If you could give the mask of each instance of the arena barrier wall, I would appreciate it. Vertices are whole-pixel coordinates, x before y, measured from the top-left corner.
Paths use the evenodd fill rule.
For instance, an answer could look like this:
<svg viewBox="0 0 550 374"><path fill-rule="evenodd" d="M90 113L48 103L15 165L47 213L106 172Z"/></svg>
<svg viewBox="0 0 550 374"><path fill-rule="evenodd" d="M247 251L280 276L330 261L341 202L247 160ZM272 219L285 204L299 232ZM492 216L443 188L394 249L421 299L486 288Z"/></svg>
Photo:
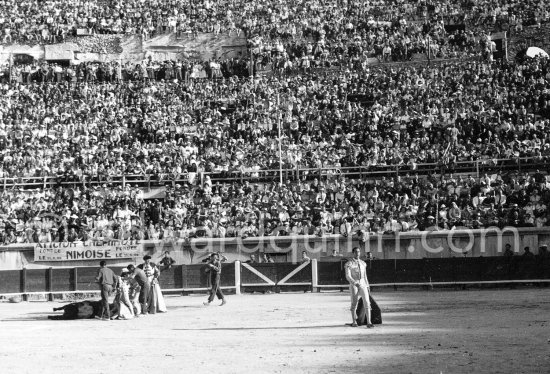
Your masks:
<svg viewBox="0 0 550 374"><path fill-rule="evenodd" d="M193 265L199 263L212 252L221 252L231 262L237 261L246 262L253 253L260 259L264 253L270 255L277 263L282 262L297 263L301 257L301 252L306 251L311 259L327 260L334 249L342 255L351 257L352 247L359 246L363 253L369 252L378 260L414 260L446 258L462 258L497 257L502 256L505 244L510 244L518 256L522 253L524 247L530 247L532 252L536 254L541 245L550 246L550 227L536 228L508 228L500 229L496 228L468 230L447 230L423 232L406 232L394 234L372 234L362 239L356 236L348 237L338 234L325 235L321 237L316 235L251 237L245 238L196 238L186 241L180 240L140 241L140 252L131 258L117 257L108 259L109 266L125 266L131 263L136 265L140 263L143 255L150 255L154 263L160 263L166 251L180 265ZM0 270L42 269L55 268L94 267L98 265L100 258L56 261L36 260L35 245L22 243L0 246ZM278 273L266 276L273 281L280 280ZM255 279L247 283L268 282L265 280ZM282 272L281 277L287 276Z"/></svg>
<svg viewBox="0 0 550 374"><path fill-rule="evenodd" d="M449 258L401 260L367 260L367 273L371 286L423 286L516 283L550 283L550 258L514 256L509 257ZM293 263L273 263L255 264L236 262L223 264L221 280L222 289L234 290L237 295L243 291L272 290L276 292L300 289L318 291L329 288L343 289L349 287L345 275L345 260L321 261L314 260L299 264ZM47 295L51 301L56 294L87 293L98 293L98 287L94 280L99 267L76 267L70 268L28 269L0 271L0 296L22 295L25 300L30 295ZM174 266L161 272L160 281L161 288L166 292L205 292L210 288L209 275L204 264ZM123 267L113 266L112 270L118 274Z"/></svg>

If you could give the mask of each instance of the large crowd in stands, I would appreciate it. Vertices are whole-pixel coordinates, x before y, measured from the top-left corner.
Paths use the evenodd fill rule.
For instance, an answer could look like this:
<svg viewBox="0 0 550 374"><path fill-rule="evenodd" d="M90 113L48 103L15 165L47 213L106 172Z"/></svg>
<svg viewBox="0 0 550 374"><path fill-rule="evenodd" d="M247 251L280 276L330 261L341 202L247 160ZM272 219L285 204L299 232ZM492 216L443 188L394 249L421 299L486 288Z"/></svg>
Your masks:
<svg viewBox="0 0 550 374"><path fill-rule="evenodd" d="M371 58L381 62L410 61L415 54L427 55L431 58L439 59L462 58L472 57L493 48L489 36L482 32L477 32L458 30L448 34L441 23L435 25L414 23L409 25L403 24L373 23L348 33L343 32L334 34L332 39L326 39L323 32L316 38L305 39L276 37L272 39L267 35L256 35L251 40L251 47L253 58L260 64L259 69L269 64L276 70L291 68L327 67L340 66L360 67L369 64Z"/></svg>
<svg viewBox="0 0 550 374"><path fill-rule="evenodd" d="M504 23L513 27L544 22L550 19L548 3L542 0L464 0L460 1L438 0L383 1L379 0L339 1L302 0L270 2L264 0L251 2L242 0L227 1L155 0L136 1L126 0L61 1L56 0L0 0L0 40L4 43L16 42L31 43L51 43L60 42L82 30L89 33L140 35L145 38L164 33L231 32L239 33L243 31L249 35L258 35L288 37L312 36L318 40L337 40L343 35L360 35L374 23L382 21L402 25L408 22L426 22L435 24L439 22L469 23L473 25L496 26Z"/></svg>
<svg viewBox="0 0 550 374"><path fill-rule="evenodd" d="M275 70L296 67L327 67L344 64L359 66L368 62L368 58L377 58L381 61L408 61L416 54L427 54L435 58L451 58L472 56L491 52L493 47L488 37L491 31L497 31L507 24L507 30L520 30L523 24L539 24L550 21L549 6L545 1L510 1L466 0L458 2L444 1L282 1L277 3L236 1L202 1L176 0L159 2L155 0L139 1L102 0L61 2L57 1L26 1L0 0L0 43L59 43L82 34L115 34L138 35L145 39L161 34L195 35L199 32L239 34L243 31L249 40L253 57L259 69L269 65ZM446 30L445 25L468 24L468 29L452 27Z"/></svg>
<svg viewBox="0 0 550 374"><path fill-rule="evenodd" d="M38 177L63 175L71 180L86 180L92 177L127 174L182 175L200 172L223 173L235 171L254 177L261 170L279 168L279 125L281 129L282 162L285 169L305 169L322 168L400 166L414 171L419 163L437 163L451 167L459 161L478 160L491 163L500 158L533 157L542 161L550 157L550 93L547 87L550 80L550 60L537 58L518 62L487 62L479 61L441 64L370 67L360 71L351 70L249 78L233 76L217 79L164 79L145 64L140 66L148 75L137 77L111 69L114 78L88 70L76 80L70 78L69 69L48 72L46 83L21 84L25 71L14 81L0 84L0 178Z"/></svg>
<svg viewBox="0 0 550 374"><path fill-rule="evenodd" d="M26 84L31 83L113 83L132 81L176 81L188 83L190 79L216 78L243 77L249 76L250 72L249 62L243 58L232 58L228 59L207 61L195 60L175 60L159 61L148 59L142 62L130 62L122 63L117 61L98 63L100 62L84 62L73 65L65 65L42 62L37 62L25 64L5 64L0 67L0 81L9 81Z"/></svg>
<svg viewBox="0 0 550 374"><path fill-rule="evenodd" d="M204 185L167 185L165 198L161 200L143 200L143 191L133 186L88 186L39 189L32 191L16 189L3 191L0 206L0 243L70 242L96 240L185 240L204 237L237 237L341 234L365 239L368 235L444 229L480 228L512 226L517 227L542 227L548 225L550 190L546 174L538 171L531 173L520 173L485 175L479 179L451 175L420 177L414 174L376 180L354 180L338 177L280 185L276 183L213 183L207 179Z"/></svg>
<svg viewBox="0 0 550 374"><path fill-rule="evenodd" d="M0 43L57 43L80 33L140 35L145 39L164 33L193 34L201 32L246 34L253 58L199 61L88 62L67 66L52 63L6 64L0 67L0 178L12 179L52 177L83 187L60 187L36 190L3 189L0 205L0 243L127 239L188 239L194 237L244 237L260 235L366 235L374 233L501 226L541 227L547 225L550 195L545 172L497 174L477 179L450 175L458 161L480 161L497 165L500 158L531 157L540 161L550 160L550 59L539 58L511 61L492 61L489 33L500 29L519 30L524 26L549 22L549 2L512 0L418 1L232 1L122 1L108 0L76 1L0 0ZM280 185L273 183L197 183L201 172L223 178L234 171L255 182L261 171L280 168L302 171L299 182ZM346 180L333 175L313 180L317 169L361 166L367 171L380 167L397 167L411 174L380 180ZM165 199L147 200L138 186L108 184L113 175L156 176L156 181L187 179L189 183L166 187ZM408 60L416 53L428 53L434 57L482 57L474 60L423 65L371 66L366 59L375 57L384 62ZM415 172L419 163L435 163L445 171L441 178L418 176ZM272 75L251 74L264 69L271 64ZM313 69L337 65L339 69ZM467 29L449 26L467 24Z"/></svg>
<svg viewBox="0 0 550 374"><path fill-rule="evenodd" d="M550 21L550 10L548 5L545 1L529 0L523 1L519 0L513 1L502 1L480 0L478 1L465 1L463 10L467 10L467 12L461 12L455 8L451 17L462 18L460 15L462 13L468 26L489 29L496 31L508 31L512 34L516 31L522 30L524 26L539 26Z"/></svg>
<svg viewBox="0 0 550 374"><path fill-rule="evenodd" d="M278 167L277 124L282 123L284 167L407 165L413 173L400 178L372 181L331 178L279 186L275 184L212 184L207 177L204 187L193 182L168 188L163 200L146 200L137 186L107 186L50 189L36 191L4 190L1 206L3 243L123 239L185 239L204 236L225 237L267 235L367 235L371 233L394 233L403 231L504 226L540 227L547 225L549 196L545 173L485 176L479 179L448 176L424 178L414 174L415 162L444 160L447 165L456 160L527 156L546 158L550 155L549 118L550 95L546 89L550 75L548 59L529 59L522 62L468 62L433 65L367 68L363 71L330 72L322 76L307 74L248 79L231 76L218 79L181 78L165 80L163 70L138 77L127 74L107 79L85 73L83 78L67 80L67 68L61 69L61 77L27 84L6 80L1 87L0 125L1 177L59 175L67 172L86 186L86 177L101 175L219 172L241 170L251 178L262 169Z"/></svg>

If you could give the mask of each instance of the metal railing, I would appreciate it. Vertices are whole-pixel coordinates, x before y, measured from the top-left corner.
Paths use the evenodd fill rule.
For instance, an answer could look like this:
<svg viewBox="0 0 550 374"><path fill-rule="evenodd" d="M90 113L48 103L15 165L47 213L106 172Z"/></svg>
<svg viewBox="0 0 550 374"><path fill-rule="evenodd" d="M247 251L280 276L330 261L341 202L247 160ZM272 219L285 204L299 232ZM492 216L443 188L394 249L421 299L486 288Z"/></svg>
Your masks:
<svg viewBox="0 0 550 374"><path fill-rule="evenodd" d="M60 186L74 186L79 185L94 186L111 185L124 187L128 184L144 188L188 183L195 184L202 184L207 176L214 182L242 182L246 181L271 182L278 182L282 176L282 180L286 182L317 178L322 179L341 176L351 179L363 179L372 180L384 177L394 177L398 175L413 174L423 175L459 174L468 174L478 178L484 174L531 171L539 169L547 171L549 155L544 157L530 157L508 158L489 160L461 161L452 164L434 163L424 163L416 164L414 168L408 165L347 166L339 167L303 168L298 166L293 168L254 170L247 169L241 170L213 172L198 172L194 177L190 173L174 174L149 174L105 175L23 177L6 178L0 179L0 190L4 190L19 187L27 189L34 188L44 188Z"/></svg>
<svg viewBox="0 0 550 374"><path fill-rule="evenodd" d="M282 170L284 181L332 177L341 175L351 179L375 179L383 177L393 177L397 175L414 174L425 175L434 174L470 174L478 178L486 173L495 173L517 171L519 172L547 168L547 158L524 157L522 158L509 158L489 160L463 161L450 164L436 163L424 163L416 164L414 168L408 165L351 166L347 167L295 168ZM277 169L267 170L246 170L223 172L205 172L203 176L209 176L212 181L242 181L247 180L270 181L279 181L281 171Z"/></svg>

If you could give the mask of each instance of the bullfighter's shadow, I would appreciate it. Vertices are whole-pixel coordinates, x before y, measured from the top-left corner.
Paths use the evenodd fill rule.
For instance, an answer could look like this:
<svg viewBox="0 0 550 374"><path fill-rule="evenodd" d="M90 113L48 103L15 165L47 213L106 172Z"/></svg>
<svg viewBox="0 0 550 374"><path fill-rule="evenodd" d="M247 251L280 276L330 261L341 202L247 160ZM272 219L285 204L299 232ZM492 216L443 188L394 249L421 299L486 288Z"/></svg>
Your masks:
<svg viewBox="0 0 550 374"><path fill-rule="evenodd" d="M43 321L48 320L48 315L44 313L30 313L21 317L9 318L0 319L0 322L15 322L34 321ZM36 315L37 316L32 316L32 315Z"/></svg>

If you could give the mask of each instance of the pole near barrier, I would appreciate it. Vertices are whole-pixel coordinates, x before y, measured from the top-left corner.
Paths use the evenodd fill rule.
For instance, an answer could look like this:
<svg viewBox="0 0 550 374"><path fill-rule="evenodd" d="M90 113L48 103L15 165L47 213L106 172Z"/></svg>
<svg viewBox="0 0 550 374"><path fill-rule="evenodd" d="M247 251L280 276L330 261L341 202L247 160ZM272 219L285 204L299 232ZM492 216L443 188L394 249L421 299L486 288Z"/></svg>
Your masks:
<svg viewBox="0 0 550 374"><path fill-rule="evenodd" d="M28 301L27 290L26 291L27 276L27 272L26 274L27 269L25 268L24 267L21 271L20 291L22 295L23 301Z"/></svg>
<svg viewBox="0 0 550 374"><path fill-rule="evenodd" d="M318 264L316 259L314 259L311 261L312 281L312 292L318 291L319 290L318 277Z"/></svg>
<svg viewBox="0 0 550 374"><path fill-rule="evenodd" d="M76 292L78 291L78 269L79 268L75 267L73 269L73 279L74 283L73 287L73 291Z"/></svg>
<svg viewBox="0 0 550 374"><path fill-rule="evenodd" d="M241 295L241 262L239 261L235 261L234 265L235 277L234 275L235 281L234 279L235 285L235 294L237 295Z"/></svg>
<svg viewBox="0 0 550 374"><path fill-rule="evenodd" d="M47 285L48 297L48 301L54 301L54 297L52 293L53 289L53 268L51 267L50 266L47 270Z"/></svg>

